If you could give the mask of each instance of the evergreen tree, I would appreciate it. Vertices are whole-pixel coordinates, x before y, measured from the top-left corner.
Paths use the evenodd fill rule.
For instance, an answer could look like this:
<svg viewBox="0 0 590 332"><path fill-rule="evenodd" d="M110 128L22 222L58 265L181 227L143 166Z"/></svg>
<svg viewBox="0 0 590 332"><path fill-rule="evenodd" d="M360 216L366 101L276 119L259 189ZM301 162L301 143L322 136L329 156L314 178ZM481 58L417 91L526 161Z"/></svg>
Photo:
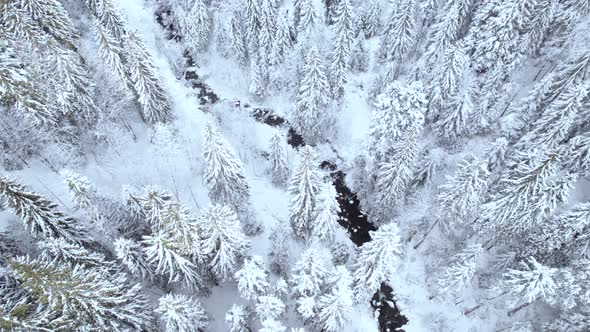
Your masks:
<svg viewBox="0 0 590 332"><path fill-rule="evenodd" d="M340 207L337 198L338 194L333 184L328 182L322 186L317 199L317 216L315 224L314 224L312 233L315 238L326 244L331 244L334 239L335 232L338 226L338 215L340 212Z"/></svg>
<svg viewBox="0 0 590 332"><path fill-rule="evenodd" d="M137 34L130 32L127 34L126 45L128 64L131 78L136 92L138 96L138 100L142 107L142 117L145 122L149 124L166 123L172 120L171 106L167 96L158 77L150 56L145 46Z"/></svg>
<svg viewBox="0 0 590 332"><path fill-rule="evenodd" d="M286 327L279 321L272 319L268 319L263 321L262 322L262 326L259 332L282 332L286 331Z"/></svg>
<svg viewBox="0 0 590 332"><path fill-rule="evenodd" d="M291 293L295 298L306 297L314 297L320 294L327 277L330 276L332 264L331 262L332 258L330 253L327 249L316 243L312 243L302 254L300 258L293 267L291 275Z"/></svg>
<svg viewBox="0 0 590 332"><path fill-rule="evenodd" d="M397 9L393 9L384 33L382 36L378 52L378 58L381 62L392 61L401 61L405 60L415 43L416 34L415 11L415 5L414 0L404 0Z"/></svg>
<svg viewBox="0 0 590 332"><path fill-rule="evenodd" d="M442 275L438 281L438 285L441 292L445 293L452 292L457 293L470 283L472 282L476 271L477 263L483 249L478 243L474 245L469 245L459 253L453 256L451 260L452 263L444 268Z"/></svg>
<svg viewBox="0 0 590 332"><path fill-rule="evenodd" d="M269 63L276 66L283 63L285 58L286 53L292 48L292 44L291 33L288 18L288 12L285 10L283 13L278 15L276 31L269 59Z"/></svg>
<svg viewBox="0 0 590 332"><path fill-rule="evenodd" d="M206 163L205 172L205 176L209 192L209 196L214 203L227 204L235 206L243 206L249 197L249 187L245 180L243 168L242 164L229 144L221 135L212 123L207 123L204 133L204 146L203 153Z"/></svg>
<svg viewBox="0 0 590 332"><path fill-rule="evenodd" d="M329 123L330 117L327 108L329 100L328 96L329 88L324 66L318 50L315 46L312 46L306 57L306 62L303 71L303 75L298 92L296 110L294 117L294 128L303 135L307 142L311 143L316 142L325 136L324 131Z"/></svg>
<svg viewBox="0 0 590 332"><path fill-rule="evenodd" d="M79 266L86 268L99 268L108 267L109 265L105 259L104 255L96 252L93 252L75 243L70 243L63 239L49 239L38 243L38 247L42 250L41 258L45 261L55 266L64 264L72 267Z"/></svg>
<svg viewBox="0 0 590 332"><path fill-rule="evenodd" d="M95 20L95 37L99 47L99 54L107 64L119 77L127 85L127 70L123 56L123 50L119 42L112 34L109 30L105 28L99 20Z"/></svg>
<svg viewBox="0 0 590 332"><path fill-rule="evenodd" d="M340 0L337 5L336 10L336 15L334 27L334 34L335 38L332 44L332 50L330 66L330 74L332 93L337 99L343 97L343 85L348 80L346 79L354 34L353 27L353 9L349 0Z"/></svg>
<svg viewBox="0 0 590 332"><path fill-rule="evenodd" d="M32 19L42 26L43 30L57 40L69 46L74 46L74 41L73 40L77 33L74 27L74 25L66 10L60 2L56 0L20 0L20 7L29 14Z"/></svg>
<svg viewBox="0 0 590 332"><path fill-rule="evenodd" d="M251 330L249 326L250 324L250 315L247 309L240 305L234 304L227 312L225 316L225 321L228 326L228 332L250 332Z"/></svg>
<svg viewBox="0 0 590 332"><path fill-rule="evenodd" d="M296 19L295 28L297 29L298 37L298 42L308 42L312 37L316 27L319 23L319 19L318 15L317 10L314 5L313 0L298 0L296 8ZM297 15L297 8L299 11L299 15ZM299 21L296 20L299 16Z"/></svg>
<svg viewBox="0 0 590 332"><path fill-rule="evenodd" d="M319 192L319 187L321 179L317 165L316 154L312 148L307 146L301 149L298 163L294 170L290 183L289 191L293 197L290 204L290 214L289 219L294 235L299 238L307 239L312 231L313 227L313 222L316 216L317 196Z"/></svg>
<svg viewBox="0 0 590 332"><path fill-rule="evenodd" d="M248 57L246 42L245 38L243 34L244 29L243 24L243 20L239 12L234 11L231 16L229 20L229 34L231 54L235 57L236 61L241 65L246 65Z"/></svg>
<svg viewBox="0 0 590 332"><path fill-rule="evenodd" d="M352 278L348 270L343 266L337 266L335 276L328 282L333 284L330 292L320 297L318 302L319 312L318 317L323 330L330 332L335 332L344 330L347 323L352 320L353 302L353 292L351 288Z"/></svg>
<svg viewBox="0 0 590 332"><path fill-rule="evenodd" d="M149 280L153 278L153 273L139 244L134 241L129 239L119 238L114 242L116 256L118 260L120 260L132 275L139 277L143 280Z"/></svg>
<svg viewBox="0 0 590 332"><path fill-rule="evenodd" d="M260 46L259 42L260 36L260 31L262 22L261 1L263 0L246 0L245 21L246 40L249 54L251 56L258 54Z"/></svg>
<svg viewBox="0 0 590 332"><path fill-rule="evenodd" d="M353 72L367 72L369 65L369 55L367 49L365 48L363 40L358 37L352 48L350 58L349 64L350 68Z"/></svg>
<svg viewBox="0 0 590 332"><path fill-rule="evenodd" d="M41 236L47 239L62 238L71 242L81 244L90 243L93 241L79 222L72 218L65 215L57 209L57 205L47 200L41 196L33 192L28 192L25 187L6 177L0 177L0 197L8 208L21 218L25 225L31 232L35 236Z"/></svg>
<svg viewBox="0 0 590 332"><path fill-rule="evenodd" d="M148 300L141 294L139 285L128 288L126 279L121 274L105 275L100 270L92 269L70 268L63 265L55 266L45 262L28 258L21 258L9 263L16 276L21 282L21 287L34 295L34 300L44 304L57 318L49 322L49 326L55 329L75 330L80 329L100 330L143 329L155 329L150 313Z"/></svg>
<svg viewBox="0 0 590 332"><path fill-rule="evenodd" d="M489 173L485 162L475 157L472 157L465 160L460 164L457 172L454 177L447 177L447 183L441 186L441 190L437 197L438 202L445 217L448 226L452 229L458 224L469 222L472 217L476 215L479 210L483 198L487 188Z"/></svg>
<svg viewBox="0 0 590 332"><path fill-rule="evenodd" d="M291 252L290 245L291 235L287 226L283 223L279 223L272 230L269 238L271 242L271 247L269 252L270 266L271 271L285 277L290 268Z"/></svg>
<svg viewBox="0 0 590 332"><path fill-rule="evenodd" d="M255 306L258 317L261 321L270 320L268 319L274 320L278 319L282 315L286 308L284 303L280 299L273 295L264 295L258 297L257 300L256 306Z"/></svg>
<svg viewBox="0 0 590 332"><path fill-rule="evenodd" d="M261 101L263 100L266 94L266 81L267 81L264 67L266 66L263 59L259 56L254 56L251 60L250 76L250 80L249 93L253 95L256 100Z"/></svg>
<svg viewBox="0 0 590 332"><path fill-rule="evenodd" d="M272 180L274 184L281 186L285 184L289 177L289 167L288 169L286 150L284 144L285 140L283 136L276 132L271 138L270 147L269 162L270 160L269 171L272 176Z"/></svg>
<svg viewBox="0 0 590 332"><path fill-rule="evenodd" d="M212 21L207 6L203 0L194 0L187 13L182 9L178 15L179 25L179 29L183 37L187 41L189 49L195 52L204 50L208 47L212 29L211 25Z"/></svg>
<svg viewBox="0 0 590 332"><path fill-rule="evenodd" d="M155 311L161 315L163 321L165 322L167 331L192 332L200 331L208 326L209 319L200 302L188 296L179 294L167 294L159 298L159 305Z"/></svg>
<svg viewBox="0 0 590 332"><path fill-rule="evenodd" d="M260 0L260 24L259 49L261 53L260 56L261 65L265 65L269 63L274 41L277 31L277 18L278 14L275 0Z"/></svg>
<svg viewBox="0 0 590 332"><path fill-rule="evenodd" d="M545 266L539 263L531 256L526 262L520 262L520 269L509 269L504 276L504 281L506 289L512 294L522 298L529 303L539 299L543 299L549 303L554 303L557 290L557 286L554 279L557 273L557 269Z"/></svg>
<svg viewBox="0 0 590 332"><path fill-rule="evenodd" d="M235 213L229 207L220 205L213 205L206 211L200 219L199 225L201 230L202 244L201 246L202 254L209 258L209 265L213 273L221 280L228 280L233 274L237 268L240 261L247 253L250 247L250 242L241 231L239 222Z"/></svg>
<svg viewBox="0 0 590 332"><path fill-rule="evenodd" d="M203 281L197 270L197 266L190 261L179 254L175 245L169 238L161 234L153 236L145 236L142 242L147 260L154 268L154 272L159 275L168 275L168 283L179 282L188 288L195 289L203 288Z"/></svg>
<svg viewBox="0 0 590 332"><path fill-rule="evenodd" d="M382 26L382 20L381 18L383 9L380 1L364 1L361 5L358 23L359 27L363 34L366 39L376 36L381 30Z"/></svg>
<svg viewBox="0 0 590 332"><path fill-rule="evenodd" d="M403 253L401 246L401 237L399 229L397 225L392 222L381 227L376 231L371 231L370 234L372 240L365 243L361 246L353 274L355 287L354 288L357 301L360 302L379 288L382 282L386 282L390 276L394 275L397 267L396 263L400 258Z"/></svg>
<svg viewBox="0 0 590 332"><path fill-rule="evenodd" d="M91 207L95 203L97 196L97 190L90 182L88 178L77 173L73 172L69 170L63 170L61 174L65 181L70 193L72 200L76 205L77 207L85 209Z"/></svg>
<svg viewBox="0 0 590 332"><path fill-rule="evenodd" d="M243 267L235 273L235 278L238 283L238 289L242 297L247 300L252 300L268 292L270 288L269 279L269 274L266 270L262 258L258 256L253 256L250 258L246 258Z"/></svg>

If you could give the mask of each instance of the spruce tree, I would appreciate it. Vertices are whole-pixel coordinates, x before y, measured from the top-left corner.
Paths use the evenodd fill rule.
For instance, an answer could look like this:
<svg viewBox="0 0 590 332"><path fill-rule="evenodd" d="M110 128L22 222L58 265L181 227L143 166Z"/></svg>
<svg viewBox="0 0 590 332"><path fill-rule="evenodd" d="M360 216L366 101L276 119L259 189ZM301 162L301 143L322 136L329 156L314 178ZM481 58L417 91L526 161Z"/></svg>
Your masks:
<svg viewBox="0 0 590 332"><path fill-rule="evenodd" d="M323 184L319 193L317 201L317 217L312 231L313 237L326 244L330 244L333 242L336 229L339 227L338 222L340 207L337 198L338 194L333 184L329 182Z"/></svg>
<svg viewBox="0 0 590 332"><path fill-rule="evenodd" d="M415 6L414 0L404 0L399 4L399 8L393 9L384 33L381 38L380 44L377 56L381 62L398 61L402 61L407 58L411 49L416 42L416 37Z"/></svg>
<svg viewBox="0 0 590 332"><path fill-rule="evenodd" d="M237 268L240 261L247 253L250 247L250 241L246 239L240 228L240 224L235 213L230 207L219 205L213 205L203 214L199 221L200 234L201 238L201 250L203 255L208 257L211 270L219 280L228 280L233 274Z"/></svg>
<svg viewBox="0 0 590 332"><path fill-rule="evenodd" d="M367 50L362 39L363 38L358 38L352 47L349 64L351 71L356 72L367 72L369 65L369 55Z"/></svg>
<svg viewBox="0 0 590 332"><path fill-rule="evenodd" d="M291 286L291 294L297 299L303 297L314 297L320 294L328 276L330 276L332 264L332 257L329 251L322 246L316 243L312 243L301 255L299 259L293 266L290 280Z"/></svg>
<svg viewBox="0 0 590 332"><path fill-rule="evenodd" d="M212 123L208 123L205 128L204 135L204 146L203 153L206 163L205 172L205 176L209 192L209 196L214 203L227 204L235 206L242 206L249 196L249 187L243 174L244 173L242 164L229 144L221 135Z"/></svg>
<svg viewBox="0 0 590 332"><path fill-rule="evenodd" d="M321 328L328 332L333 332L342 331L345 327L352 319L353 303L354 295L351 286L353 281L349 271L343 266L337 266L335 275L328 282L333 285L328 293L320 297L318 303L319 311L318 315Z"/></svg>
<svg viewBox="0 0 590 332"><path fill-rule="evenodd" d="M290 204L290 212L289 219L291 227L295 236L299 238L306 239L310 236L313 228L313 223L316 217L317 199L321 179L317 165L317 158L313 148L305 146L299 154L299 161L295 168L290 182L289 191L293 197Z"/></svg>
<svg viewBox="0 0 590 332"><path fill-rule="evenodd" d="M33 192L28 192L25 187L10 179L5 177L0 177L0 197L8 208L21 218L25 225L35 237L41 236L47 239L62 238L73 243L84 244L93 242L81 224L76 220L63 214L54 203Z"/></svg>
<svg viewBox="0 0 590 332"><path fill-rule="evenodd" d="M168 97L162 87L162 83L158 77L150 55L140 37L135 33L130 32L127 34L126 45L128 63L130 74L135 90L138 95L138 100L142 107L142 117L145 122L152 125L158 123L166 123L172 120L171 106Z"/></svg>
<svg viewBox="0 0 590 332"><path fill-rule="evenodd" d="M188 296L179 294L167 294L159 298L159 305L154 312L161 314L161 318L165 323L167 331L192 332L196 332L201 331L208 326L209 318L207 315L200 302Z"/></svg>
<svg viewBox="0 0 590 332"><path fill-rule="evenodd" d="M80 266L86 268L107 268L111 266L106 260L103 254L91 251L75 243L70 243L63 239L48 239L38 243L38 247L42 250L41 259L55 266L62 265L72 266L70 267Z"/></svg>
<svg viewBox="0 0 590 332"><path fill-rule="evenodd" d="M8 263L21 283L21 287L34 295L34 300L45 305L47 309L56 314L58 318L48 322L49 327L56 329L74 330L81 329L111 330L128 329L154 329L149 302L141 293L139 284L128 288L126 278L122 274L106 275L100 270L94 269L71 268L63 265L56 266L43 261L26 258L20 258Z"/></svg>
<svg viewBox="0 0 590 332"><path fill-rule="evenodd" d="M451 261L452 263L444 268L441 276L438 281L439 290L444 293L452 292L457 293L472 282L476 271L478 258L479 259L483 249L478 243L474 245L469 245L460 252L452 257Z"/></svg>
<svg viewBox="0 0 590 332"><path fill-rule="evenodd" d="M504 285L509 292L529 303L542 298L544 300L549 303L554 303L557 290L557 286L555 280L558 271L557 269L545 266L539 263L532 256L525 262L520 262L520 269L509 269L504 275Z"/></svg>
<svg viewBox="0 0 590 332"><path fill-rule="evenodd" d="M248 311L248 309L240 305L234 304L227 312L225 316L225 321L229 332L250 332L251 330L249 326L250 325L251 315Z"/></svg>
<svg viewBox="0 0 590 332"><path fill-rule="evenodd" d="M269 171L272 176L272 180L274 184L281 186L285 184L288 179L290 174L289 169L287 162L286 148L284 143L285 141L284 137L278 133L276 133L271 137L270 147L269 162L270 160Z"/></svg>
<svg viewBox="0 0 590 332"><path fill-rule="evenodd" d="M392 222L381 227L376 231L370 231L371 241L365 243L361 246L353 274L355 284L354 288L357 302L360 302L372 294L380 288L382 282L386 282L389 278L395 274L397 266L397 262L403 254L401 246L401 235L398 226Z"/></svg>
<svg viewBox="0 0 590 332"><path fill-rule="evenodd" d="M238 11L234 11L231 16L229 20L229 34L231 54L233 55L238 63L243 66L246 65L248 57L248 49L246 43L246 39L243 33L244 28L243 25L243 19Z"/></svg>
<svg viewBox="0 0 590 332"><path fill-rule="evenodd" d="M298 22L296 21L295 27L296 27L298 36L298 43L307 43L312 37L316 27L319 23L319 16L312 0L299 0L297 3L297 7L295 7L299 9L299 15L296 14L296 20L298 16L300 18Z"/></svg>
<svg viewBox="0 0 590 332"><path fill-rule="evenodd" d="M306 62L303 68L303 74L297 96L297 102L293 125L296 130L303 135L307 142L312 143L317 142L326 137L325 130L329 124L330 119L330 115L327 109L329 101L329 86L324 66L317 47L312 46L306 57Z"/></svg>
<svg viewBox="0 0 590 332"><path fill-rule="evenodd" d="M291 33L288 18L288 11L284 11L278 15L276 33L273 42L272 48L270 52L269 61L270 64L275 66L284 63L286 53L292 48L292 44Z"/></svg>
<svg viewBox="0 0 590 332"><path fill-rule="evenodd" d="M253 300L269 291L270 287L269 280L269 274L264 265L262 258L258 256L253 256L250 258L246 258L243 267L234 274L238 284L238 289L242 298L248 300Z"/></svg>
<svg viewBox="0 0 590 332"><path fill-rule="evenodd" d="M347 74L349 66L349 62L354 35L353 24L354 19L352 6L349 0L340 0L337 5L336 10L336 15L334 27L334 38L332 45L332 50L330 66L330 84L333 97L340 98L344 95L343 85L347 80Z"/></svg>
<svg viewBox="0 0 590 332"><path fill-rule="evenodd" d="M180 33L181 31L183 38L187 41L189 49L195 52L204 50L208 47L212 29L212 21L206 3L202 0L194 0L187 13L183 10L181 10L178 16Z"/></svg>
<svg viewBox="0 0 590 332"><path fill-rule="evenodd" d="M120 260L133 276L139 277L143 280L151 280L153 277L153 272L144 254L140 245L134 241L129 239L119 238L114 242L116 258Z"/></svg>
<svg viewBox="0 0 590 332"><path fill-rule="evenodd" d="M267 320L276 320L282 315L286 308L284 303L280 299L273 295L264 295L258 297L255 307L258 318L263 322Z"/></svg>
<svg viewBox="0 0 590 332"><path fill-rule="evenodd" d="M381 30L382 26L382 21L381 17L383 9L379 1L365 1L361 4L359 17L358 22L361 31L363 35L366 39L376 36Z"/></svg>

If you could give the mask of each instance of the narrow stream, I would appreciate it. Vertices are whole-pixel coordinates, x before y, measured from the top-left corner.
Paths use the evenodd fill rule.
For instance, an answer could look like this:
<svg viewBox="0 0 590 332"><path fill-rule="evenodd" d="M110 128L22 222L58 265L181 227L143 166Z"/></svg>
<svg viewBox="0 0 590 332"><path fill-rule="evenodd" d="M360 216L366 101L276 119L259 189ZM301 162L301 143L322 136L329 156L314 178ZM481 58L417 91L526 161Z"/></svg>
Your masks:
<svg viewBox="0 0 590 332"><path fill-rule="evenodd" d="M329 173L338 194L337 199L341 209L338 220L339 224L346 229L354 245L361 246L372 239L369 232L378 229L368 220L368 216L360 209L360 202L357 197L356 193L352 192L345 182L345 174L334 161L324 161L318 166ZM408 319L401 312L396 303L392 287L383 283L380 289L375 292L370 304L378 314L379 327L381 332L403 332L402 326L408 323ZM295 149L305 145L303 137L297 133L285 118L275 114L272 109L253 107L247 103L242 106L238 100L234 106L249 113L256 121L274 127L287 128L287 143ZM196 72L197 68L193 58L186 51L185 56L187 67L182 77L196 90L201 105L210 105L218 102L220 98L207 84L202 81ZM179 42L182 38L171 23L167 23L166 16L170 14L170 10L163 10L156 13L156 20L166 31L168 38Z"/></svg>

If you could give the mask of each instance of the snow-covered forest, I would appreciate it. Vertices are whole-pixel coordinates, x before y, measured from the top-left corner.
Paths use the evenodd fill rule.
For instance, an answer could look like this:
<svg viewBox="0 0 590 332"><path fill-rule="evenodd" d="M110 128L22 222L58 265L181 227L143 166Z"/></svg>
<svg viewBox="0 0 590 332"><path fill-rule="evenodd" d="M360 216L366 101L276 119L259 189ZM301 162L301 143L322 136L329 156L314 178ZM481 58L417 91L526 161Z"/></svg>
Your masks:
<svg viewBox="0 0 590 332"><path fill-rule="evenodd" d="M374 331L501 332L590 332L590 0L0 0L0 331L88 331L369 332Z"/></svg>

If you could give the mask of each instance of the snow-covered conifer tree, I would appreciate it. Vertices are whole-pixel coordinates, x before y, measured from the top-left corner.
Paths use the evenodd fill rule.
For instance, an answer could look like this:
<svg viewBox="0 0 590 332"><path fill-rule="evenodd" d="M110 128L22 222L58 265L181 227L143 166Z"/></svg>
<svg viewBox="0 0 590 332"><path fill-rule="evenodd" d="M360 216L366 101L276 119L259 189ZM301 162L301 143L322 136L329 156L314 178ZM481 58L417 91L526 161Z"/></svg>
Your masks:
<svg viewBox="0 0 590 332"><path fill-rule="evenodd" d="M332 52L330 62L330 84L333 96L339 98L343 96L343 85L347 80L347 75L352 45L354 36L353 25L354 16L352 6L349 0L340 0L337 5L336 10L336 16L335 23L333 27L334 31L334 39L332 43Z"/></svg>
<svg viewBox="0 0 590 332"><path fill-rule="evenodd" d="M476 215L482 202L487 186L489 174L486 163L478 158L471 157L459 164L459 167L455 176L447 178L447 183L441 186L441 190L437 197L441 209L446 219L446 224L453 229L455 225L470 221L469 219Z"/></svg>
<svg viewBox="0 0 590 332"><path fill-rule="evenodd" d="M382 25L382 11L383 9L379 1L365 1L361 4L358 22L361 31L365 38L370 38L377 35L381 31Z"/></svg>
<svg viewBox="0 0 590 332"><path fill-rule="evenodd" d="M193 0L188 12L182 10L178 13L179 29L187 43L189 49L195 52L204 50L208 47L212 29L212 21L206 4L204 0Z"/></svg>
<svg viewBox="0 0 590 332"><path fill-rule="evenodd" d="M83 269L79 267L70 268L64 265L57 266L41 261L28 258L20 258L8 263L21 283L21 287L33 294L35 300L46 305L49 310L58 314L60 318L52 320L48 323L52 330L56 329L75 330L88 328L98 330L137 329L145 329L149 330L154 328L149 301L141 294L139 284L132 287L127 286L127 281L122 274L106 275L99 269Z"/></svg>
<svg viewBox="0 0 590 332"><path fill-rule="evenodd" d="M162 87L162 83L158 77L156 70L152 62L151 57L140 37L136 33L130 32L127 35L126 49L129 69L135 90L139 97L138 101L142 106L142 116L144 121L149 124L166 123L172 119L171 106L168 97Z"/></svg>
<svg viewBox="0 0 590 332"><path fill-rule="evenodd" d="M147 260L154 268L155 273L161 275L168 275L168 283L175 282L179 282L189 288L198 289L202 288L204 283L197 270L197 266L190 261L179 254L175 245L170 239L161 234L153 236L145 236L142 242Z"/></svg>
<svg viewBox="0 0 590 332"><path fill-rule="evenodd" d="M297 29L298 37L298 42L308 42L310 38L312 38L316 27L320 22L319 15L314 5L314 0L299 0L297 8L299 8L299 16L296 12L296 18L299 17L300 21L295 23L295 28Z"/></svg>
<svg viewBox="0 0 590 332"><path fill-rule="evenodd" d="M335 232L338 226L338 215L340 211L340 207L337 198L338 194L334 186L331 182L327 182L322 186L317 199L317 216L314 224L312 233L314 238L316 238L322 242L330 245L333 241Z"/></svg>
<svg viewBox="0 0 590 332"><path fill-rule="evenodd" d="M257 298L257 302L255 306L258 317L260 321L264 321L270 319L278 319L282 315L286 308L285 303L277 297L273 295L264 295Z"/></svg>
<svg viewBox="0 0 590 332"><path fill-rule="evenodd" d="M286 327L282 324L282 322L272 319L268 319L261 322L262 326L259 332L284 332L286 331Z"/></svg>
<svg viewBox="0 0 590 332"><path fill-rule="evenodd" d="M270 271L285 277L290 268L290 263L291 253L290 244L291 236L289 232L288 226L283 223L279 223L273 228L269 237L271 244L269 253L270 265Z"/></svg>
<svg viewBox="0 0 590 332"><path fill-rule="evenodd" d="M238 11L234 11L231 16L229 20L229 34L231 53L236 60L240 65L246 65L248 57L248 50L245 37L243 33L244 32L243 21L242 17Z"/></svg>
<svg viewBox="0 0 590 332"><path fill-rule="evenodd" d="M451 260L451 264L445 267L439 280L438 281L438 285L441 292L453 292L457 293L470 283L473 279L476 271L477 263L483 249L478 243L473 245L469 245L459 253L453 256Z"/></svg>
<svg viewBox="0 0 590 332"><path fill-rule="evenodd" d="M374 291L378 290L382 282L386 282L390 276L394 275L397 267L396 263L400 258L403 253L401 246L401 237L399 229L397 225L393 223L389 223L380 227L377 231L370 231L371 241L365 243L361 246L353 274L355 285L354 289L356 298L359 302L370 296Z"/></svg>
<svg viewBox="0 0 590 332"><path fill-rule="evenodd" d="M261 101L263 100L266 94L267 79L266 70L266 64L263 59L259 56L254 56L251 58L250 79L249 93L253 95L256 100Z"/></svg>
<svg viewBox="0 0 590 332"><path fill-rule="evenodd" d="M316 243L314 243L304 251L299 259L294 265L292 270L290 282L292 295L296 298L305 297L313 297L320 294L322 287L326 281L326 278L330 275L333 265L331 261L332 259L330 252L326 248Z"/></svg>
<svg viewBox="0 0 590 332"><path fill-rule="evenodd" d="M272 181L276 184L281 186L286 183L290 175L289 168L287 163L287 159L285 143L285 139L280 133L275 133L272 137L270 142L270 146L269 161L270 161L269 170L272 176Z"/></svg>
<svg viewBox="0 0 590 332"><path fill-rule="evenodd" d="M510 269L504 275L504 283L507 290L512 294L520 298L529 303L541 299L549 303L554 303L557 290L557 285L554 279L557 273L557 269L545 266L539 263L531 256L526 262L520 262L520 269Z"/></svg>
<svg viewBox="0 0 590 332"><path fill-rule="evenodd" d="M321 328L327 332L335 332L344 330L347 323L353 319L352 314L353 310L354 296L351 286L353 281L349 271L343 266L337 266L335 275L331 279L329 283L333 285L329 293L320 297L318 303L319 311L318 315Z"/></svg>
<svg viewBox="0 0 590 332"><path fill-rule="evenodd" d="M227 312L225 316L225 321L227 325L229 332L251 332L250 326L251 314L247 309L240 305L234 304Z"/></svg>
<svg viewBox="0 0 590 332"><path fill-rule="evenodd" d="M67 170L61 171L61 173L71 194L72 200L76 205L78 207L83 208L87 208L91 207L94 203L96 199L97 192L95 187L90 182L88 178L77 173Z"/></svg>
<svg viewBox="0 0 590 332"><path fill-rule="evenodd" d="M62 238L70 242L82 244L92 242L86 231L78 221L65 215L57 209L57 205L47 200L36 193L27 191L25 187L10 179L5 177L0 177L0 198L8 208L21 218L26 227L29 229L34 236L42 236L47 239L58 238Z"/></svg>
<svg viewBox="0 0 590 332"><path fill-rule="evenodd" d="M116 256L124 265L132 275L139 277L143 280L147 280L152 279L153 275L152 269L147 261L140 245L134 241L129 239L119 238L114 242Z"/></svg>
<svg viewBox="0 0 590 332"><path fill-rule="evenodd" d="M269 278L269 274L264 265L262 258L258 256L253 256L250 258L246 258L243 267L235 273L235 278L238 283L238 289L241 295L244 299L251 300L256 299L257 297L267 293L270 289Z"/></svg>
<svg viewBox="0 0 590 332"><path fill-rule="evenodd" d="M159 305L155 312L161 314L161 318L165 323L167 331L192 332L198 332L207 327L209 322L209 318L204 309L199 301L185 295L179 294L167 294L159 298Z"/></svg>
<svg viewBox="0 0 590 332"><path fill-rule="evenodd" d="M329 101L329 85L326 75L325 68L317 47L312 46L308 52L305 65L303 69L303 75L298 92L296 109L294 117L294 128L305 137L306 141L312 143L318 141L326 136L324 131L330 120L329 110L327 108Z"/></svg>
<svg viewBox="0 0 590 332"><path fill-rule="evenodd" d="M261 53L260 56L261 65L265 65L269 63L277 28L277 18L278 14L275 0L258 0L260 3L260 22L259 49Z"/></svg>
<svg viewBox="0 0 590 332"><path fill-rule="evenodd" d="M354 72L367 72L369 65L369 54L365 46L364 47L364 42L361 38L357 38L356 42L353 44L350 57L349 63L350 69Z"/></svg>
<svg viewBox="0 0 590 332"><path fill-rule="evenodd" d="M398 4L399 8L394 8L388 21L384 34L382 35L378 52L378 59L383 62L390 61L396 61L405 60L416 42L416 27L415 16L415 4L414 0L405 0Z"/></svg>
<svg viewBox="0 0 590 332"><path fill-rule="evenodd" d="M290 183L289 190L293 196L290 206L290 214L289 219L294 235L299 238L306 239L310 236L313 228L313 223L316 217L317 197L321 179L319 171L317 167L317 158L314 149L307 146L301 149L298 163L294 170Z"/></svg>
<svg viewBox="0 0 590 332"><path fill-rule="evenodd" d="M230 207L219 205L213 205L204 213L200 219L199 226L202 240L201 247L202 254L209 258L209 265L213 273L221 280L228 280L233 274L237 268L240 261L247 253L250 247L250 241L246 239L240 228L240 224L234 211Z"/></svg>
<svg viewBox="0 0 590 332"><path fill-rule="evenodd" d="M273 42L272 48L270 52L269 61L270 65L277 65L283 63L285 56L286 52L292 47L292 42L290 28L287 14L288 15L287 11L285 11L278 15L276 31Z"/></svg>
<svg viewBox="0 0 590 332"><path fill-rule="evenodd" d="M249 197L249 187L244 176L243 166L230 145L221 135L212 123L207 123L204 133L204 143L203 154L206 162L205 171L205 176L209 192L209 196L214 203L227 204L238 207L246 205Z"/></svg>
<svg viewBox="0 0 590 332"><path fill-rule="evenodd" d="M43 251L40 257L51 264L56 266L61 264L70 265L73 269L76 265L88 268L96 268L107 267L108 264L103 254L91 251L75 243L68 242L62 238L57 239L50 239L39 242L38 246Z"/></svg>

